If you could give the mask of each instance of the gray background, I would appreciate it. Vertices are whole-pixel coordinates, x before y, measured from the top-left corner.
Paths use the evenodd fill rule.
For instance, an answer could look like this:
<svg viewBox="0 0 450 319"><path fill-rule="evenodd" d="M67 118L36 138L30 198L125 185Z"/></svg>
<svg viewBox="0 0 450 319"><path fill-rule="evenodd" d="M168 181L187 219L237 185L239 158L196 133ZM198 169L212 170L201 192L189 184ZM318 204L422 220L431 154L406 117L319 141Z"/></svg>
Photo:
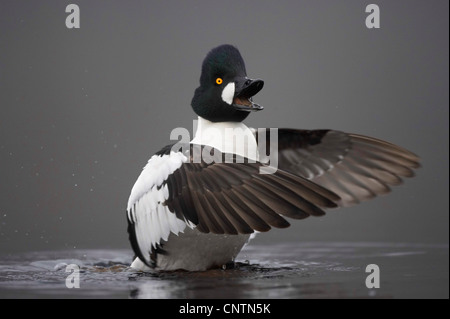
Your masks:
<svg viewBox="0 0 450 319"><path fill-rule="evenodd" d="M200 65L209 49L224 42L238 46L246 62L249 76L265 79L265 89L255 98L266 109L252 116L245 122L255 127L330 128L382 138L407 148L423 157L423 166L415 179L409 180L391 194L352 208L331 211L326 217L296 222L288 230L275 230L258 237L254 242L291 241L361 241L431 243L448 243L449 174L449 56L448 1L376 1L381 10L381 30L370 30L365 27L366 1L81 1L1 1L0 9L0 253L9 253L17 251L83 248L116 248L129 247L126 231L125 207L131 188L143 166L151 155L169 142L170 130L179 126L192 129L193 112L189 104L200 75ZM65 6L73 2L81 8L81 30L68 30L65 25Z"/></svg>

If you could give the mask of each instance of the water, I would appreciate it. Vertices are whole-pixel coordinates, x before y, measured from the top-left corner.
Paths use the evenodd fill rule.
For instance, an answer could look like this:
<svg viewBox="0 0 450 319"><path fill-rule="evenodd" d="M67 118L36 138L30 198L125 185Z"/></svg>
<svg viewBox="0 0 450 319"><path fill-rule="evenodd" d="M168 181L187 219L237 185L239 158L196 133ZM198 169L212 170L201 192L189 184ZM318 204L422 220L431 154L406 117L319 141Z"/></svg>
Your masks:
<svg viewBox="0 0 450 319"><path fill-rule="evenodd" d="M128 250L81 250L37 252L9 255L0 257L0 298L449 298L449 245L370 243L287 243L276 245L249 245L239 255L235 268L224 270L213 270L205 272L183 272L143 273L134 271L128 267L132 259L132 253ZM67 289L65 282L68 275L65 271L65 264L76 264L80 266L80 289ZM377 289L368 289L365 284L368 275L365 271L368 264L377 264L380 269L381 287Z"/></svg>

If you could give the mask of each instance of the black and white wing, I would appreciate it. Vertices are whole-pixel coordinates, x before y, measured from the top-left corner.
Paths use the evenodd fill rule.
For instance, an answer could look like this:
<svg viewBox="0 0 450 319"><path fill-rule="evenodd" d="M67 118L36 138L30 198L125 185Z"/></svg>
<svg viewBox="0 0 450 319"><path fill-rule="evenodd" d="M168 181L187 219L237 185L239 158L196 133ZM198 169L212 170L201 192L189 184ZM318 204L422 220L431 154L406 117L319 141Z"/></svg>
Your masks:
<svg viewBox="0 0 450 319"><path fill-rule="evenodd" d="M190 145L186 151L173 151L167 147L152 157L139 177L132 191L127 210L129 226L128 230L133 249L138 257L150 267L156 252L164 253L162 245L171 233L177 235L187 227L195 228L202 232L220 234L248 234L257 231L267 231L272 227L284 228L290 226L285 217L302 219L311 215L320 216L324 214L323 208L335 207L340 198L332 192L304 178L279 170L273 174L260 174L260 169L264 164L254 162L228 154L222 154L213 148L215 159L212 163L194 162L195 147L202 147Z"/></svg>
<svg viewBox="0 0 450 319"><path fill-rule="evenodd" d="M278 149L278 168L310 180L337 194L342 199L339 205L344 206L350 206L372 198L380 194L389 193L391 185L398 185L402 183L402 178L414 176L414 169L420 167L418 156L403 148L385 141L365 136L332 130L312 130L278 129L278 145L272 145L272 150ZM259 139L264 133L266 140L266 154L270 153L270 130L260 131Z"/></svg>
<svg viewBox="0 0 450 319"><path fill-rule="evenodd" d="M160 248L161 240L167 240L170 233L178 234L183 231L187 227L195 227L188 219L179 219L168 207L166 203L169 198L168 182L170 175L180 168L188 160L182 152L170 152L168 146L151 157L138 178L133 187L128 202L127 209L128 231L131 245L136 255L150 267L149 256L157 252Z"/></svg>

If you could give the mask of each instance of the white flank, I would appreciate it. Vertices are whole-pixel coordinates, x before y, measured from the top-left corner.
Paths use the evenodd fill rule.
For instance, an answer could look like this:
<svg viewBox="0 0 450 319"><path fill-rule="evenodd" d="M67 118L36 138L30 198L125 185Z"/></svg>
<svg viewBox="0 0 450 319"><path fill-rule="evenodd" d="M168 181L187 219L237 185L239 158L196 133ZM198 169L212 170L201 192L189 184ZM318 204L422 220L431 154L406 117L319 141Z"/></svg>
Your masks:
<svg viewBox="0 0 450 319"><path fill-rule="evenodd" d="M133 187L128 202L127 210L130 210L135 203L145 194L151 190L155 186L161 186L168 177L171 174L181 166L188 159L180 152L172 152L168 155L162 155L164 156L156 155L152 156L144 168Z"/></svg>
<svg viewBox="0 0 450 319"><path fill-rule="evenodd" d="M170 174L176 171L188 159L180 152L172 152L168 155L153 155L138 178L131 192L127 209L129 219L134 222L135 226L136 237L142 252L149 251L163 240L167 241L171 232L177 235L185 230L186 226L193 227L194 225L190 222L178 219L175 214L168 209L164 204L169 197L169 190L167 184L164 184Z"/></svg>

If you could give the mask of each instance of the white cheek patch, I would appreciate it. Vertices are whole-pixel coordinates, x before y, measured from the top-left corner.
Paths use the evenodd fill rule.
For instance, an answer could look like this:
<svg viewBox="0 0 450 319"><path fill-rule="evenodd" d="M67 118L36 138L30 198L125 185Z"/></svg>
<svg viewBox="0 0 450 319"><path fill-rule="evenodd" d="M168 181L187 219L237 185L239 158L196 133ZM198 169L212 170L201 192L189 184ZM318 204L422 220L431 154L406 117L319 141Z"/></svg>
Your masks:
<svg viewBox="0 0 450 319"><path fill-rule="evenodd" d="M230 105L232 104L235 91L235 83L233 82L231 82L227 84L223 90L222 93L221 98L222 96L223 101Z"/></svg>

